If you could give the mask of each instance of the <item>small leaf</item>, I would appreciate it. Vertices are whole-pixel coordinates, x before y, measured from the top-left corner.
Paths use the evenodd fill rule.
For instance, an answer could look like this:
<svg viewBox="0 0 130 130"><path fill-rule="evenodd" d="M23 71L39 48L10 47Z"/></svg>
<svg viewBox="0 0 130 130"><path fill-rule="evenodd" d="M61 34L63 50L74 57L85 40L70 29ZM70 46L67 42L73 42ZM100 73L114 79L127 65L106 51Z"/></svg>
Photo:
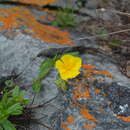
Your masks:
<svg viewBox="0 0 130 130"><path fill-rule="evenodd" d="M4 129L5 130L16 130L15 126L8 120L6 120L2 121L2 124L1 124Z"/></svg>
<svg viewBox="0 0 130 130"><path fill-rule="evenodd" d="M67 8L69 7L62 9L58 11L55 17L55 19L56 20L52 21L52 25L54 25L54 26L62 28L67 27L75 27L76 23L75 18L73 11L74 10L70 7L71 8Z"/></svg>
<svg viewBox="0 0 130 130"><path fill-rule="evenodd" d="M36 80L33 82L33 86L32 87L35 92L39 92L41 88L42 87L41 82L40 80Z"/></svg>
<svg viewBox="0 0 130 130"><path fill-rule="evenodd" d="M22 113L23 107L19 104L21 103L16 103L14 104L7 109L6 113L9 115L18 115Z"/></svg>
<svg viewBox="0 0 130 130"><path fill-rule="evenodd" d="M10 87L14 86L14 82L11 80L7 80L6 82L5 80L5 85L9 87Z"/></svg>
<svg viewBox="0 0 130 130"><path fill-rule="evenodd" d="M63 91L66 92L68 89L67 82L63 80L62 80L59 76L57 80L55 80L55 83L58 87L59 88Z"/></svg>
<svg viewBox="0 0 130 130"><path fill-rule="evenodd" d="M46 59L48 60L44 60L41 64L40 67L40 71L37 79L34 81L32 86L34 87L32 87L34 91L39 92L41 88L42 87L41 82L47 75L51 70L54 65L55 61L54 59Z"/></svg>
<svg viewBox="0 0 130 130"><path fill-rule="evenodd" d="M3 130L2 126L0 126L0 130ZM1 124L0 123L0 125L1 125Z"/></svg>
<svg viewBox="0 0 130 130"><path fill-rule="evenodd" d="M74 56L78 56L79 54L79 52L70 52L66 54L68 54Z"/></svg>
<svg viewBox="0 0 130 130"><path fill-rule="evenodd" d="M41 79L45 78L48 73L49 73L51 69L54 65L54 60L50 59L46 59L48 60L43 61L40 66L40 72L38 78Z"/></svg>
<svg viewBox="0 0 130 130"><path fill-rule="evenodd" d="M17 86L13 89L12 94L13 97L19 96L20 91L19 93L19 87Z"/></svg>
<svg viewBox="0 0 130 130"><path fill-rule="evenodd" d="M123 42L120 40L113 40L111 43L112 46L118 46Z"/></svg>
<svg viewBox="0 0 130 130"><path fill-rule="evenodd" d="M60 59L61 55L56 55L53 57L53 61L56 62L56 60Z"/></svg>

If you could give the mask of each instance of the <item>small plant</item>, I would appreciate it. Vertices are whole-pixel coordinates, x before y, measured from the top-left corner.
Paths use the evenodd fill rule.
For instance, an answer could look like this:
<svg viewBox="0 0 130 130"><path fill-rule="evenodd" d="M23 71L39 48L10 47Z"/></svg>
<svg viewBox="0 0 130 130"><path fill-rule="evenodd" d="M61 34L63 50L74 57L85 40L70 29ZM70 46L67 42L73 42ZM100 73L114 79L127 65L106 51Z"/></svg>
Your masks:
<svg viewBox="0 0 130 130"><path fill-rule="evenodd" d="M97 36L102 40L108 40L109 34L108 36L108 31L106 29L102 29L96 34L100 36Z"/></svg>
<svg viewBox="0 0 130 130"><path fill-rule="evenodd" d="M57 27L63 28L68 27L75 27L76 23L75 21L75 17L73 13L73 10L72 9L64 8L66 9L59 10L56 15L55 18L56 19L52 22L52 26L53 25Z"/></svg>
<svg viewBox="0 0 130 130"><path fill-rule="evenodd" d="M54 66L58 71L59 73L56 80L55 79L55 84L64 91L68 90L67 89L67 80L70 79L75 78L80 72L81 65L82 61L81 58L74 56L80 54L77 52L73 52L66 54L53 57L55 58L49 59L48 59L42 62L40 66L40 71L38 77L34 80L33 85L33 90L37 92L39 92L41 88L41 82L47 75L51 70Z"/></svg>
<svg viewBox="0 0 130 130"><path fill-rule="evenodd" d="M66 81L62 79L60 79L62 78L58 75L56 80L54 82L57 86L58 88L65 92L68 90L68 85L67 81Z"/></svg>
<svg viewBox="0 0 130 130"><path fill-rule="evenodd" d="M120 40L113 40L110 45L114 47L120 46L122 43L122 41Z"/></svg>
<svg viewBox="0 0 130 130"><path fill-rule="evenodd" d="M9 81L10 82L6 82L6 84L10 85L7 87L6 86L4 90L3 91L2 98L0 100L0 130L16 130L15 125L11 123L12 122L7 119L11 116L19 115L22 114L24 106L24 105L28 103L28 100L24 98L24 94L25 95L23 91L20 91L19 87L17 86L13 86L11 85L15 85Z"/></svg>
<svg viewBox="0 0 130 130"><path fill-rule="evenodd" d="M33 85L34 86L32 86L34 91L39 92L41 88L42 84L41 86L41 82L51 70L54 65L55 61L55 58L51 59L48 59L42 62L40 66L40 71L38 75L37 79L34 80Z"/></svg>
<svg viewBox="0 0 130 130"><path fill-rule="evenodd" d="M82 62L82 59L76 56L73 56L76 54L77 56L77 53L71 53L63 55L60 59L57 60L55 64L55 68L58 70L59 74L57 77L57 80L56 78L55 83L61 90L66 91L68 88L67 83L68 79L70 79L74 78L78 75L80 74L80 70Z"/></svg>
<svg viewBox="0 0 130 130"><path fill-rule="evenodd" d="M55 81L54 82L57 86L59 88L64 92L68 90L68 80L77 77L80 73L81 68L86 68L88 70L87 73L84 72L81 74L86 75L87 79L91 74L107 75L108 77L112 77L109 72L105 71L102 71L92 70L97 68L88 64L84 65L82 65L82 58L78 57L79 53L77 52L71 52L69 53L68 53L56 56L53 58L52 59L50 58L42 62L40 66L40 71L38 76L36 80L34 80L33 86L33 90L37 92L39 92L42 86L42 81L47 75L51 70L53 68L55 68L58 72L58 74Z"/></svg>
<svg viewBox="0 0 130 130"><path fill-rule="evenodd" d="M56 26L57 27L63 28L68 27L75 27L76 25L74 13L72 8L70 7L71 8L67 7L62 9L61 10L60 8L56 14L55 19L52 23L52 25Z"/></svg>

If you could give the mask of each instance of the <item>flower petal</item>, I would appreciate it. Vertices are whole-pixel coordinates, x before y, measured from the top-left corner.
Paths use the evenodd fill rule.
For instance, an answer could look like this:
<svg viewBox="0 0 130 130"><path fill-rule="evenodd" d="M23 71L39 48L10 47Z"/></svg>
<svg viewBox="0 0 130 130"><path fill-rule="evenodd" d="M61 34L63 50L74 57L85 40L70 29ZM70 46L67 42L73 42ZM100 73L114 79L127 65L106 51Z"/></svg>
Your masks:
<svg viewBox="0 0 130 130"><path fill-rule="evenodd" d="M58 70L62 79L65 80L73 78L77 76L80 72L80 70L82 62L81 58L66 54L67 55L62 56L61 59L62 60L57 60L55 66Z"/></svg>

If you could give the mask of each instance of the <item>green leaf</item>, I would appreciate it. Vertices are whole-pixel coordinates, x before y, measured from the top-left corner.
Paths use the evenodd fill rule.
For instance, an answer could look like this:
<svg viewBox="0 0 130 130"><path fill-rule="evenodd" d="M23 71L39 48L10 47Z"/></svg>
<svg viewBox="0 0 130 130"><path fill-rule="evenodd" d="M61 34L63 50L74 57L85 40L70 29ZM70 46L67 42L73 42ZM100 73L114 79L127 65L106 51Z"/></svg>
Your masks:
<svg viewBox="0 0 130 130"><path fill-rule="evenodd" d="M18 115L22 113L23 108L20 103L16 103L14 104L7 109L6 113L9 115Z"/></svg>
<svg viewBox="0 0 130 130"><path fill-rule="evenodd" d="M37 79L35 80L34 81L32 87L34 91L39 92L41 88L42 87L41 82L47 75L51 70L54 65L55 61L54 59L46 59L48 60L44 60L41 64L40 67L40 71Z"/></svg>
<svg viewBox="0 0 130 130"><path fill-rule="evenodd" d="M14 97L19 96L20 91L18 86L16 86L12 91L12 96Z"/></svg>
<svg viewBox="0 0 130 130"><path fill-rule="evenodd" d="M68 54L74 56L78 56L79 54L79 52L70 52L66 54Z"/></svg>
<svg viewBox="0 0 130 130"><path fill-rule="evenodd" d="M0 129L3 128L3 130L16 130L15 126L9 121L7 120L9 116L14 115L18 115L22 114L23 110L23 104L29 100L24 99L24 95L25 95L23 91L20 91L20 88L14 84L13 87L13 88L7 90L9 91L4 91L3 96L2 94L2 99L0 101Z"/></svg>
<svg viewBox="0 0 130 130"><path fill-rule="evenodd" d="M11 80L7 80L6 82L5 80L5 85L9 87L10 87L14 86L14 82Z"/></svg>
<svg viewBox="0 0 130 130"><path fill-rule="evenodd" d="M2 126L0 126L0 130L3 130ZM1 125L1 124L0 123L0 125Z"/></svg>
<svg viewBox="0 0 130 130"><path fill-rule="evenodd" d="M55 83L59 89L60 88L62 91L66 92L68 89L67 82L63 80L59 77L57 77L59 78L55 80Z"/></svg>
<svg viewBox="0 0 130 130"><path fill-rule="evenodd" d="M8 95L9 94L5 93L2 98L1 103L3 108L6 108L7 107Z"/></svg>
<svg viewBox="0 0 130 130"><path fill-rule="evenodd" d="M52 25L54 25L54 26L63 28L66 27L75 27L76 23L74 13L72 8L70 7L71 8L66 7L68 8L61 9L58 11L55 17L55 19L56 20L52 21Z"/></svg>
<svg viewBox="0 0 130 130"><path fill-rule="evenodd" d="M112 46L118 46L123 42L120 40L113 40L111 43Z"/></svg>
<svg viewBox="0 0 130 130"><path fill-rule="evenodd" d="M53 58L54 64L59 58L60 60L61 55L55 55Z"/></svg>
<svg viewBox="0 0 130 130"><path fill-rule="evenodd" d="M41 88L42 87L41 82L40 80L35 80L33 83L32 87L35 92L39 92Z"/></svg>
<svg viewBox="0 0 130 130"><path fill-rule="evenodd" d="M9 105L13 105L11 104L18 102L22 104L27 104L28 102L28 100L24 98L25 94L25 92L24 91L20 91L20 90L19 86L17 86L11 91L12 93L12 98L8 98L7 104Z"/></svg>
<svg viewBox="0 0 130 130"><path fill-rule="evenodd" d="M43 61L40 66L40 72L38 78L38 79L42 79L46 77L46 75L50 72L52 67L53 67L55 62L53 61L55 60L50 59L46 59L48 60Z"/></svg>
<svg viewBox="0 0 130 130"><path fill-rule="evenodd" d="M5 129L3 130L16 130L15 126L8 120L4 120L1 125L3 125L1 126Z"/></svg>

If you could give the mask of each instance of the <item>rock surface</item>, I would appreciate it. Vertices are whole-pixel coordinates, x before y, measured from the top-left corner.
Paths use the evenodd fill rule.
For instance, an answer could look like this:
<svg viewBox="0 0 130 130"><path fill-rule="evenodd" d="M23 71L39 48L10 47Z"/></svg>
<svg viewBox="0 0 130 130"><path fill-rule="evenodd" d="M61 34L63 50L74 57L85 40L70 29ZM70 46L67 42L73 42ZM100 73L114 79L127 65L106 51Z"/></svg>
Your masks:
<svg viewBox="0 0 130 130"><path fill-rule="evenodd" d="M130 89L130 83L128 78L121 74L122 73L118 70L118 66L112 62L111 58L97 53L96 55L92 54L85 54L81 55L85 63L90 64L97 67L98 70L103 70L107 71L111 73L113 77L113 79L105 77L103 81L101 81L105 84L97 83L89 86L91 98L84 98L79 100L79 104L83 104L88 108L90 112L99 122L94 122L91 120L86 119L79 114L79 107L70 105L72 104L71 100L72 100L73 87L70 87L68 92L63 94L62 92L58 90L54 83L54 79L56 78L56 72L54 69L43 82L43 88L36 98L34 104L39 104L47 101L56 96L58 96L51 104L43 107L36 110L36 118L40 118L44 114L48 115L48 117L41 120L45 123L52 126L54 130L61 130L61 123L66 120L67 116L73 115L75 119L73 123L67 126L73 130L84 130L83 124L87 123L88 124L94 123L97 125L93 128L96 130L103 130L130 129L129 123L120 120L115 117L121 114L124 116L129 116L129 99L128 97ZM16 74L23 72L17 80L18 83L23 86L27 86L32 83L33 80L37 75L39 71L39 64L47 57L36 57L38 53L42 52L46 48L57 47L57 44L48 44L41 41L35 39L30 36L25 35L21 34L17 36L12 40L8 39L2 35L0 37L0 69L1 73L0 77L9 76L14 70ZM27 96L32 98L34 95L30 87L27 90ZM38 126L35 124L29 129L34 130L40 129L43 130L43 127ZM96 88L100 89L101 93L97 95L94 92L95 87ZM86 82L84 78L80 81L87 84L87 80ZM121 96L115 96L120 93L121 91ZM104 92L108 96L104 97ZM109 101L112 102L110 105L108 103ZM98 108L102 107L101 110ZM103 76L99 76L98 78Z"/></svg>
<svg viewBox="0 0 130 130"><path fill-rule="evenodd" d="M65 93L58 89L54 83L57 73L54 68L49 75L42 81L43 88L40 92L35 98L33 105L36 105L47 102L51 99L55 98L54 100L40 108L35 109L34 118L40 119L41 123L47 124L47 125L52 127L53 130L64 130L68 128L72 130L84 130L89 129L93 127L94 130L130 130L130 118L129 120L130 112L130 97L129 99L130 91L130 79L121 73L117 62L113 58L106 54L103 54L99 52L91 52L87 47L93 48L98 51L99 47L95 40L84 40L82 41L77 41L75 46L79 46L86 47L86 51L79 56L82 57L84 64L90 64L96 67L96 70L108 72L112 75L113 78L108 77L103 75L98 75L94 76L95 80L83 77L82 74L77 77L78 82L74 79L69 81L69 90ZM56 52L51 50L54 48L58 49L55 51L59 52L60 47L63 51L67 47L72 49L73 48L65 45L53 44L49 44L43 41L38 40L28 35L20 33L12 39L6 38L1 32L0 37L0 78L9 76L13 73L20 74L16 81L19 86L24 87L26 91L27 98L33 99L34 93L31 88L32 81L36 78L39 72L39 64L48 57L44 55L37 57L41 52L45 54L46 50L54 56ZM98 5L95 1L88 2L88 5L86 5L86 10L89 10L92 17L96 17L94 12ZM35 124L31 124L29 130L46 130L46 128L41 125ZM79 38L79 33L74 32L72 38L75 39ZM112 16L106 13L105 16L110 20ZM79 89L74 86L74 82L75 83L80 86ZM77 93L81 88L81 94ZM85 95L81 96L81 95L85 91ZM129 70L129 64L127 64L128 68ZM129 73L128 69L127 71L128 75ZM62 2L58 4L63 4ZM89 34L86 33L85 36ZM46 116L43 118L41 117Z"/></svg>

